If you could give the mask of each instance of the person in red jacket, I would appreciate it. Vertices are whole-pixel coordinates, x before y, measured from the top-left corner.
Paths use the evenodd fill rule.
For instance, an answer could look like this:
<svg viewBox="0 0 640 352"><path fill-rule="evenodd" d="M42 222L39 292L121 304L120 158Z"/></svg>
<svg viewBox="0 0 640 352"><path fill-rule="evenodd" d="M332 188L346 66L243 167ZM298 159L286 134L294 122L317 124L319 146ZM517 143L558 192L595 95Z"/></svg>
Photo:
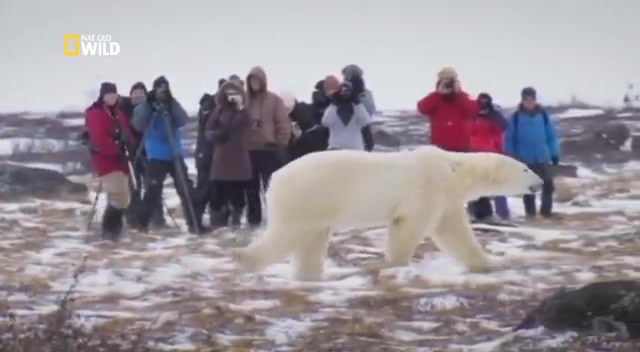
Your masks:
<svg viewBox="0 0 640 352"><path fill-rule="evenodd" d="M417 109L419 113L428 117L431 129L431 143L443 149L450 151L466 152L470 150L470 127L472 119L474 118L477 110L476 105L462 89L456 72L451 68L444 68L438 74L438 80L436 86L436 91L429 94L417 103Z"/></svg>
<svg viewBox="0 0 640 352"><path fill-rule="evenodd" d="M85 111L85 127L88 135L91 152L91 160L94 173L99 177L103 189L107 195L108 203L103 215L101 237L105 239L115 240L119 238L122 232L123 220L129 201L129 169L125 149L129 145L133 144L133 138L130 132L126 118L117 106L118 99L117 88L113 83L106 82L101 84L99 98Z"/></svg>
<svg viewBox="0 0 640 352"><path fill-rule="evenodd" d="M470 129L470 138L471 150L475 152L483 152L504 153L503 148L503 134L508 125L508 122L501 112L494 107L492 97L487 93L480 93L476 100L478 108L477 115L472 121ZM477 221L482 221L490 220L493 216L493 210L490 198L486 197L482 197L470 203L470 211ZM508 211L506 200L496 200L496 209L501 218L508 218ZM503 206L501 202L505 202Z"/></svg>

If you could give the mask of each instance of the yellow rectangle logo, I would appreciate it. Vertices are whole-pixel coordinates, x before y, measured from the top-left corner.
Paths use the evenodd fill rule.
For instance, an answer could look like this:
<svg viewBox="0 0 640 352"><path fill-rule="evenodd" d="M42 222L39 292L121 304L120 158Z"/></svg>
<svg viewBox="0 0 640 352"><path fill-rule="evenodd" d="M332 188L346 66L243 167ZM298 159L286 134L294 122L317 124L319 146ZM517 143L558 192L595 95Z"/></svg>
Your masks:
<svg viewBox="0 0 640 352"><path fill-rule="evenodd" d="M79 54L79 43L80 39L78 34L64 34L63 37L63 54L66 56L78 56ZM74 42L72 46L68 45L71 40ZM70 48L74 50L69 50Z"/></svg>

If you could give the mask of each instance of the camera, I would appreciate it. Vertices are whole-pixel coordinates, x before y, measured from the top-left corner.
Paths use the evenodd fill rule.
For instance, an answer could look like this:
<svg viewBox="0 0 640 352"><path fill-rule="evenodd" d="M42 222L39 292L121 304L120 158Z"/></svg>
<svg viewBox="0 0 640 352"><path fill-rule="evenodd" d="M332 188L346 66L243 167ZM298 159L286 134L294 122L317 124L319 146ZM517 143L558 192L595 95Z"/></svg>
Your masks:
<svg viewBox="0 0 640 352"><path fill-rule="evenodd" d="M228 100L228 101L235 104L239 104L242 103L242 96L238 94L232 94L227 96Z"/></svg>
<svg viewBox="0 0 640 352"><path fill-rule="evenodd" d="M443 86L445 89L452 90L455 88L455 80L451 79L450 79L443 82Z"/></svg>

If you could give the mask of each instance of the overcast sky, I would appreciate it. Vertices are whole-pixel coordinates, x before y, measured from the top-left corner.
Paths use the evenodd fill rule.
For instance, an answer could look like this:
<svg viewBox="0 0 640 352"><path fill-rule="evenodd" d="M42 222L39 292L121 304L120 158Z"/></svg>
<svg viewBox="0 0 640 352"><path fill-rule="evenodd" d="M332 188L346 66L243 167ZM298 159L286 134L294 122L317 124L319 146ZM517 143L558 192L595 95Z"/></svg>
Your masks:
<svg viewBox="0 0 640 352"><path fill-rule="evenodd" d="M30 110L39 111L82 106L89 101L88 92L95 89L102 80L114 81L125 94L137 79L149 84L159 74L166 75L177 98L191 110L195 110L201 93L214 91L218 78L234 73L244 76L253 65L262 65L266 70L271 88L294 90L302 100L308 100L314 83L328 74L337 74L345 64L356 63L363 67L367 84L373 91L379 106L384 109L414 108L417 100L433 88L437 70L443 66L452 66L458 70L463 87L474 95L482 91L491 92L499 103L510 105L517 101L521 86L532 85L538 88L540 99L550 102L570 99L572 94L595 103L620 104L627 83L640 82L640 0L555 0L518 1L504 0L463 1L421 0L267 0L202 1L190 0L107 0L101 1L79 0L50 1L38 0L0 0L0 42L2 46L0 70L0 111ZM61 53L64 33L108 34L121 45L120 55L115 57L66 57Z"/></svg>

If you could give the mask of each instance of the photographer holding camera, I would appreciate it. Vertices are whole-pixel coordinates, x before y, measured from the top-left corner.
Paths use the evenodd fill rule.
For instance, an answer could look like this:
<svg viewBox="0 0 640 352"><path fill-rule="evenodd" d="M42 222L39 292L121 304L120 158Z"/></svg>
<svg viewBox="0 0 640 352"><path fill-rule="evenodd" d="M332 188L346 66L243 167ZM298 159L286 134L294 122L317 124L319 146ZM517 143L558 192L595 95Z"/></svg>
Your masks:
<svg viewBox="0 0 640 352"><path fill-rule="evenodd" d="M245 192L252 177L252 168L249 150L248 139L251 128L251 117L245 108L246 95L242 87L235 83L230 81L223 84L216 95L216 108L208 120L205 129L206 137L214 143L210 174L211 204L211 226L216 227L227 226L228 217L225 209L227 204L231 204L231 226L239 226L245 205Z"/></svg>
<svg viewBox="0 0 640 352"><path fill-rule="evenodd" d="M329 129L328 149L338 149L361 150L372 151L374 147L374 143L370 126L372 122L372 118L367 111L365 106L360 101L358 96L354 91L352 85L348 82L343 82L340 86L337 92L333 94L331 105L326 109L322 119L322 125Z"/></svg>
<svg viewBox="0 0 640 352"><path fill-rule="evenodd" d="M422 99L417 104L417 110L429 120L431 132L431 143L445 150L464 152L470 151L470 130L471 124L476 114L477 108L476 104L461 88L456 71L451 68L443 68L438 74L438 80L436 86L436 91L432 92Z"/></svg>
<svg viewBox="0 0 640 352"><path fill-rule="evenodd" d="M173 97L168 80L163 75L153 81L153 88L148 94L142 103L136 106L131 126L143 134L143 141L147 158L147 170L145 190L138 221L139 229L145 232L148 231L154 206L161 201L164 180L169 174L174 181L175 188L181 200L183 211L190 233L199 234L207 231L195 214L193 201L195 192L193 182L188 176L187 166L184 160L184 148L182 138L182 128L187 124L188 114L179 102Z"/></svg>

